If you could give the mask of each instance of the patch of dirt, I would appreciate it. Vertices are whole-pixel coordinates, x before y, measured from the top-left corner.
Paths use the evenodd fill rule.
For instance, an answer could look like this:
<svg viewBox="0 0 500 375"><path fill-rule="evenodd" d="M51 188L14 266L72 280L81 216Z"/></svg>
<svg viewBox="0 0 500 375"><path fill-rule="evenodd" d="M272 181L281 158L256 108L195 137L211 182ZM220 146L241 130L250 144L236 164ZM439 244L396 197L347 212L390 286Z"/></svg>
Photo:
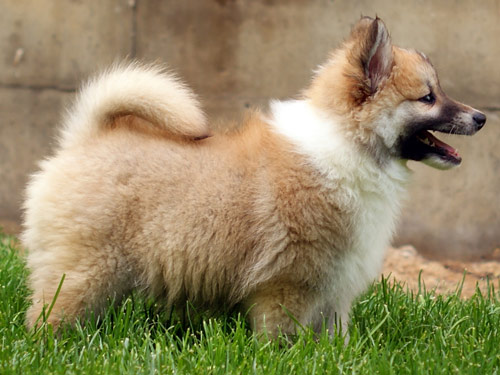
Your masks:
<svg viewBox="0 0 500 375"><path fill-rule="evenodd" d="M20 234L21 230L21 226L17 222L12 220L0 219L0 232L17 236Z"/></svg>
<svg viewBox="0 0 500 375"><path fill-rule="evenodd" d="M472 296L476 289L476 283L483 293L487 291L488 279L490 283L494 285L496 291L500 291L500 249L496 249L492 254L485 259L477 261L462 262L451 260L436 261L426 258L421 255L411 246L406 246L399 248L389 248L384 264L383 275L390 279L394 279L407 285L411 290L418 291L418 284L420 271L422 270L421 277L427 290L435 289L438 294L451 293L457 290L458 285L463 281L465 271L465 278L462 289L461 296L465 298Z"/></svg>

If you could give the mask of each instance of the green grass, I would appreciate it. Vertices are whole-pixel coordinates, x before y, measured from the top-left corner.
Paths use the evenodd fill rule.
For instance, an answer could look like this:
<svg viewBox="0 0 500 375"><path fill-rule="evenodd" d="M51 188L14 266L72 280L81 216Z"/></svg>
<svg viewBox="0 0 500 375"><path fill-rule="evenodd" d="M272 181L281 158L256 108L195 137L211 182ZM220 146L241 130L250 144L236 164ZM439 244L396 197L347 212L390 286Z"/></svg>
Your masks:
<svg viewBox="0 0 500 375"><path fill-rule="evenodd" d="M341 338L329 339L325 333L316 340L310 331L301 332L292 343L258 341L239 315L203 319L199 316L184 324L167 316L152 302L135 295L116 307L110 307L100 322L93 319L57 335L46 329L35 332L27 332L23 324L27 303L26 272L23 261L11 244L11 238L0 235L0 374L262 374L496 374L500 373L500 304L492 289L488 296L478 292L471 299L463 300L456 295L441 296L425 291L419 294L412 294L399 284L389 284L383 280L375 285L359 299L354 307L350 329L351 341L345 346Z"/></svg>

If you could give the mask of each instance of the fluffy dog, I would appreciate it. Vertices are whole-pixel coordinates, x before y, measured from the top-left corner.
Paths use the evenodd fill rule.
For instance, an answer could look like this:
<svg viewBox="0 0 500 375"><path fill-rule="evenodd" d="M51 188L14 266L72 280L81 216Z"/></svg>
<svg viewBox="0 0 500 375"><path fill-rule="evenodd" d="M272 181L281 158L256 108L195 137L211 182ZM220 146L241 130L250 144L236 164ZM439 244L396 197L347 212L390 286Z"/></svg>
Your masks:
<svg viewBox="0 0 500 375"><path fill-rule="evenodd" d="M293 335L296 321L319 331L325 320L331 333L340 320L345 327L352 302L379 273L386 248L390 241L409 174L407 160L417 160L445 170L462 162L456 150L434 137L429 131L473 135L487 120L481 112L447 98L440 87L435 71L425 54L392 46L387 29L380 19L361 18L345 42L317 72L301 100L273 102L268 114L252 112L238 131L212 136L197 98L178 79L156 67L133 64L116 66L85 85L65 120L54 155L42 162L38 173L33 176L27 190L23 242L29 250L30 285L33 291L32 305L27 314L27 326L35 325L45 305L52 301L62 276L66 276L48 321L57 328L63 320L70 322L90 311L100 313L110 296L118 300L137 287L163 300L170 307L188 302L214 310L241 305L255 331L275 335L280 331Z"/></svg>

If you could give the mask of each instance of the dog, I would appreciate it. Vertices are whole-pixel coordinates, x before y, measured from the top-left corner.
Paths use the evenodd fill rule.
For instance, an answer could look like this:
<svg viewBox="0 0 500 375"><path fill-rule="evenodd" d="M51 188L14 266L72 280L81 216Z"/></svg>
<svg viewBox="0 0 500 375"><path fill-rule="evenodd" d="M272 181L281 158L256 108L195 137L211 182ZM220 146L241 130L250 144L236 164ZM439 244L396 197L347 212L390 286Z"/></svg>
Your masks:
<svg viewBox="0 0 500 375"><path fill-rule="evenodd" d="M318 70L299 100L273 101L268 112L251 111L238 130L213 135L196 96L178 78L159 67L137 63L118 64L85 84L64 121L54 154L40 163L40 171L32 176L26 191L23 243L29 251L27 262L30 271L29 284L33 292L27 316L27 327L38 326L45 306L53 304L45 322L55 327L103 311L110 297L118 301L135 289L150 293L171 308L189 303L214 311L240 306L254 331L275 337L280 333L294 335L298 323L319 332L326 327L331 334L347 327L352 302L379 275L411 173L406 161L416 160L444 170L460 165L461 157L454 148L437 139L431 132L472 135L485 125L485 114L448 98L442 90L432 63L422 53L393 46L383 20L364 17L355 24L349 37Z"/></svg>

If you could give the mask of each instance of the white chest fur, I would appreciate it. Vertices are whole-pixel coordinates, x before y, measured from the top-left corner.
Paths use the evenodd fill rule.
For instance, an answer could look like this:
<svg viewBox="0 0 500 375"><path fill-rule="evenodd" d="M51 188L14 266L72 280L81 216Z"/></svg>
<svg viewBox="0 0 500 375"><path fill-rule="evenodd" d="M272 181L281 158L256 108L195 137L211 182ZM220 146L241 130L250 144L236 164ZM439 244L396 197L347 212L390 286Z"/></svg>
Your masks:
<svg viewBox="0 0 500 375"><path fill-rule="evenodd" d="M363 291L367 286L380 272L385 252L394 230L405 183L409 176L409 171L401 161L394 160L381 167L368 155L360 152L354 141L348 140L349 132L340 128L340 119L332 118L314 108L307 101L290 101L286 102L274 102L271 106L273 117L271 123L275 131L285 136L297 147L297 151L304 154L324 177L325 185L332 184L338 185L340 180L344 191L349 194L355 207L354 230L351 248L346 250L332 274L332 285L336 302L339 306L349 306L353 298Z"/></svg>

